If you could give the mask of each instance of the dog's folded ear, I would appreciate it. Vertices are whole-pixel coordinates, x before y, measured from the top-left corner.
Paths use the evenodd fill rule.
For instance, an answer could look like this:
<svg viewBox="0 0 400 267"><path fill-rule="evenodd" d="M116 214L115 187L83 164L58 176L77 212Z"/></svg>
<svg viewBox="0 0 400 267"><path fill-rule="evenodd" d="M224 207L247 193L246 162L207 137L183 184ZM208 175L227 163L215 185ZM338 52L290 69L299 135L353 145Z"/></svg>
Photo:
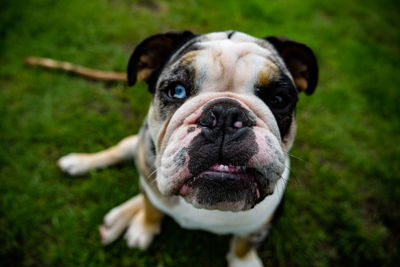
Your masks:
<svg viewBox="0 0 400 267"><path fill-rule="evenodd" d="M287 67L291 73L299 92L300 91L304 91L306 94L311 95L314 91L317 85L318 81L318 66L316 58L313 52L307 45L297 42L291 40L285 37L277 37L273 36L271 37L263 38L273 45L283 59Z"/></svg>
<svg viewBox="0 0 400 267"><path fill-rule="evenodd" d="M181 32L169 32L161 34L157 34L149 37L143 41L136 47L131 56L128 64L127 71L128 84L131 86L135 84L137 80L147 82L149 85L153 80L158 72L164 65L174 51L196 35L189 31L183 31Z"/></svg>

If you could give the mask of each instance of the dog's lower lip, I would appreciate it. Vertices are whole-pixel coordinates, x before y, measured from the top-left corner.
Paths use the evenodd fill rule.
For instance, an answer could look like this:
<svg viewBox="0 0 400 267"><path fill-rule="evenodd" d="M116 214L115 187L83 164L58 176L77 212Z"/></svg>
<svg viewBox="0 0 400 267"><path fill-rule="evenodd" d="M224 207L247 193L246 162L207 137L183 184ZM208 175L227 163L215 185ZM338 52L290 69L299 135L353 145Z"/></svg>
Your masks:
<svg viewBox="0 0 400 267"><path fill-rule="evenodd" d="M211 174L224 175L225 172L227 176L236 177L232 179L241 179L251 181L255 186L256 194L256 198L259 199L261 195L259 185L256 178L256 174L245 167L229 165L219 164L218 163L213 165L207 170L206 170L201 173L186 180L184 184L180 187L178 191L180 196L185 196L191 193L193 189L189 184L195 179L197 179L203 175L207 174Z"/></svg>

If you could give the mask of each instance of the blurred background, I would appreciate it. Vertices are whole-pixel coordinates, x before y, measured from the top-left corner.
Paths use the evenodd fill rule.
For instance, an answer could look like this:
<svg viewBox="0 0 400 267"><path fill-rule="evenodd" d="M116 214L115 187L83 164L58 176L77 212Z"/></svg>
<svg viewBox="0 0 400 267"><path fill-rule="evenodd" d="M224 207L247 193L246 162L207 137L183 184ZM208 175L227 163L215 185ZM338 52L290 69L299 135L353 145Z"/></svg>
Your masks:
<svg viewBox="0 0 400 267"><path fill-rule="evenodd" d="M146 113L151 97L143 83L130 88L122 83L95 82L61 72L27 67L23 62L26 56L43 56L104 70L125 71L129 56L135 46L147 36L160 32L188 29L198 34L214 31L237 30L259 37L282 35L307 44L315 51L320 67L320 82L313 96L301 95L297 111L298 133L292 154L292 172L287 192L284 213L259 251L264 264L274 266L392 266L399 264L400 213L399 209L400 197L400 112L399 1L342 0L324 1L315 0L303 1L288 0L204 1L107 0L95 1L6 0L1 2L0 15L0 266L224 266L229 237L218 236L199 231L187 231L180 228L170 219L164 221L162 235L158 236L148 251L128 249L123 238L106 247L101 246L97 230L106 212L138 192L138 174L132 162L74 178L60 172L55 164L59 157L70 152L95 152L114 144L124 137L137 132Z"/></svg>

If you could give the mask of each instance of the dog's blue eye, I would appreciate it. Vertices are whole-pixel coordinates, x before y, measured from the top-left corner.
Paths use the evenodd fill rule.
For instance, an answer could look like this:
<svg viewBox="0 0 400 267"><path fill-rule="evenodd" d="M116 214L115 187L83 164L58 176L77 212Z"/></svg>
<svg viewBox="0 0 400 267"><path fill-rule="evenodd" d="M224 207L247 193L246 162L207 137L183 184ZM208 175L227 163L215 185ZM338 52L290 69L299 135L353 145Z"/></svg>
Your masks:
<svg viewBox="0 0 400 267"><path fill-rule="evenodd" d="M186 89L181 85L176 85L174 89L174 94L172 96L173 98L182 99L186 98L187 97L186 93Z"/></svg>

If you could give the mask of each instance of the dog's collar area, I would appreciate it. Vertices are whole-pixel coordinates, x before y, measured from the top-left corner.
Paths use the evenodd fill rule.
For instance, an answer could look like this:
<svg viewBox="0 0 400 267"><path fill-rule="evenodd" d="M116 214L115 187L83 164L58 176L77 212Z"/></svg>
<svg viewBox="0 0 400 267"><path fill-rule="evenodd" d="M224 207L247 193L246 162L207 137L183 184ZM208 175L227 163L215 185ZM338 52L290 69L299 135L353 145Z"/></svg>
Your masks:
<svg viewBox="0 0 400 267"><path fill-rule="evenodd" d="M252 209L239 212L235 212L215 210L210 210L197 208L185 201L183 197L179 196L171 196L167 197L161 196L153 191L145 178L141 175L140 183L150 200L158 209L171 216L177 221L179 225L185 228L206 230L218 234L237 234L244 235L259 229L271 216L280 202L285 190L286 184L289 178L290 162L289 158L286 158L285 163L286 167L282 175L282 179L279 179L275 187L274 193L266 198ZM208 221L203 219L208 217Z"/></svg>

